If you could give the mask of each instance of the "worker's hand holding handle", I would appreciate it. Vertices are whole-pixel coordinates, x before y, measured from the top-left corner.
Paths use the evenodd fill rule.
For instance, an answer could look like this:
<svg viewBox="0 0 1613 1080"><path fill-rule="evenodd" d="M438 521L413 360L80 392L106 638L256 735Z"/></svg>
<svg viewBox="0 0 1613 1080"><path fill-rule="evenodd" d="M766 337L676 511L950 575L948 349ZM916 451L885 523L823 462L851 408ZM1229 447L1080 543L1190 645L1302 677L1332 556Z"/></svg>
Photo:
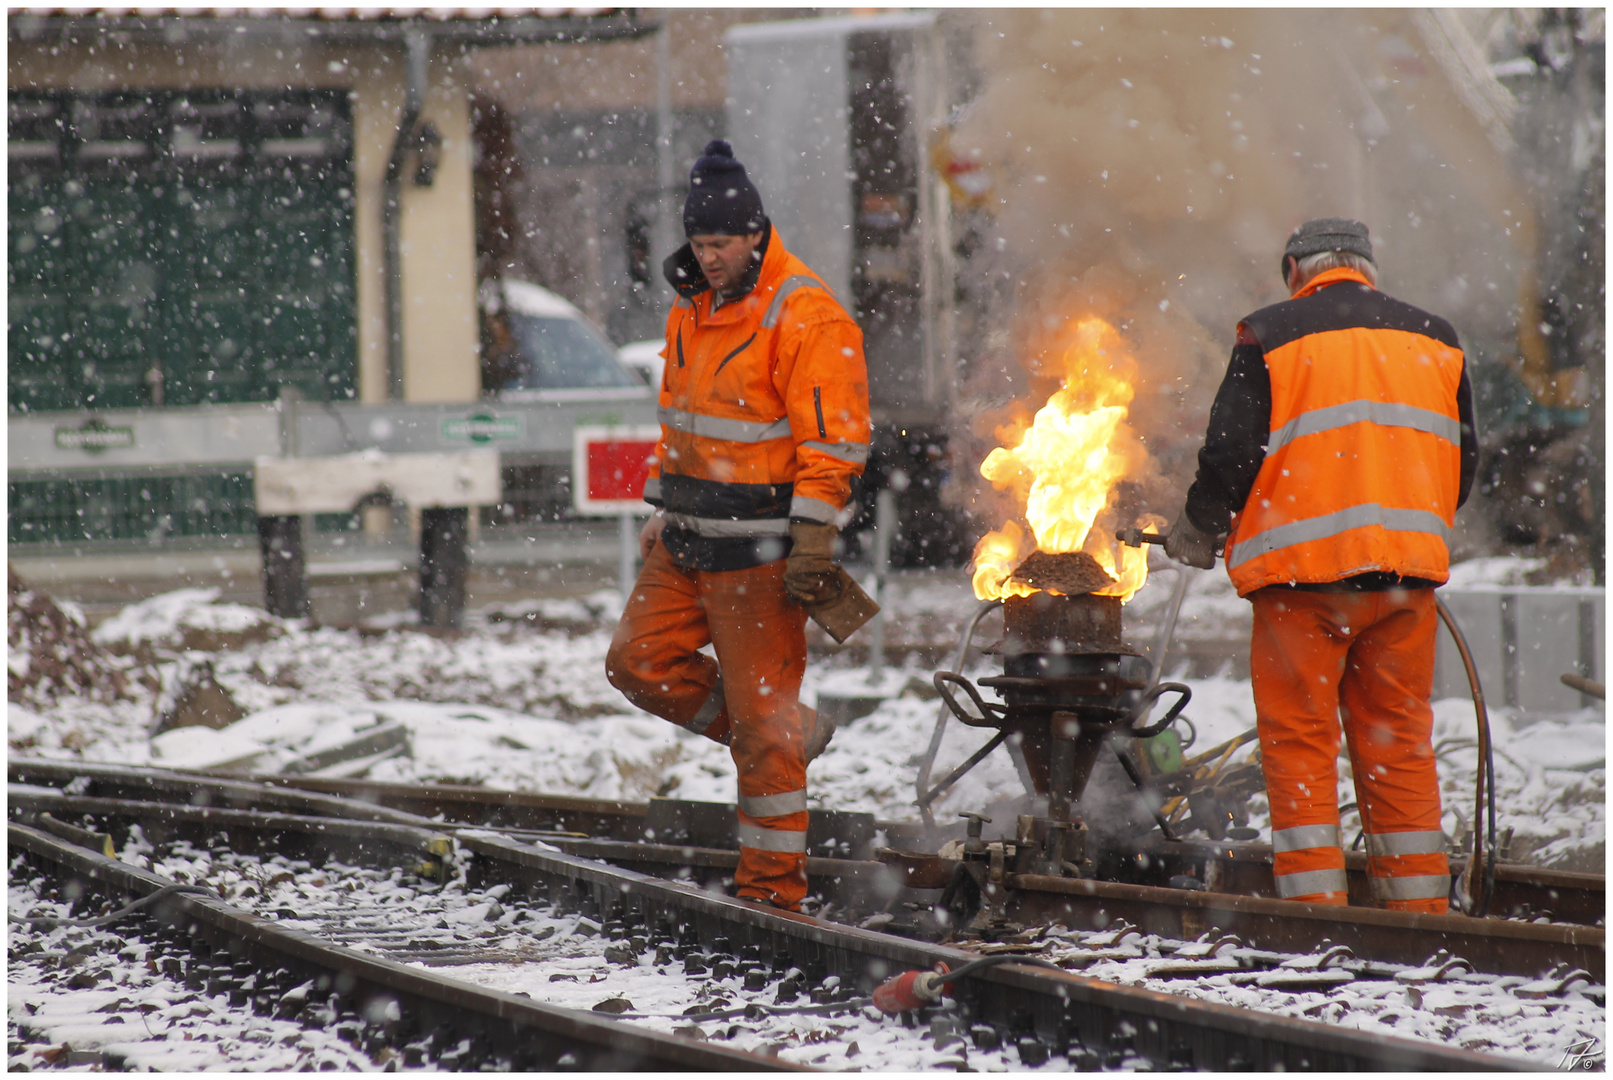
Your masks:
<svg viewBox="0 0 1613 1080"><path fill-rule="evenodd" d="M833 558L833 546L838 530L832 525L795 521L790 527L792 547L786 561L784 580L786 591L793 600L806 608L811 618L838 642L843 642L877 613L880 609Z"/></svg>
<svg viewBox="0 0 1613 1080"><path fill-rule="evenodd" d="M1184 508L1177 519L1164 543L1165 552L1168 557L1182 564L1202 569L1210 569L1214 567L1218 538L1215 534L1205 532L1194 525Z"/></svg>
<svg viewBox="0 0 1613 1080"><path fill-rule="evenodd" d="M1184 508L1169 534L1147 533L1136 527L1118 530L1116 536L1121 542L1133 548L1146 543L1164 546L1167 556L1178 562L1201 569L1212 569L1220 547L1220 538L1198 529L1187 516Z"/></svg>

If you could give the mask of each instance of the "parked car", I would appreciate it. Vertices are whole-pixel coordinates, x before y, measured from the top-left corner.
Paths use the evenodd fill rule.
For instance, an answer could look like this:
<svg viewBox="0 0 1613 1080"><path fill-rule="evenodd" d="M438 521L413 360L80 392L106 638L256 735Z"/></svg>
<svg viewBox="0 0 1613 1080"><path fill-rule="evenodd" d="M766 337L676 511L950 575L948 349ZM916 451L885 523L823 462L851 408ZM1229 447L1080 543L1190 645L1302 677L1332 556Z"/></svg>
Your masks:
<svg viewBox="0 0 1613 1080"><path fill-rule="evenodd" d="M484 281L479 296L482 318L484 394L504 400L571 398L578 395L607 398L644 396L647 388L639 374L623 365L615 348L578 308L552 291L522 280Z"/></svg>
<svg viewBox="0 0 1613 1080"><path fill-rule="evenodd" d="M659 391L662 382L665 360L662 351L666 346L663 338L631 342L623 346L617 351L621 362L633 370L653 389Z"/></svg>

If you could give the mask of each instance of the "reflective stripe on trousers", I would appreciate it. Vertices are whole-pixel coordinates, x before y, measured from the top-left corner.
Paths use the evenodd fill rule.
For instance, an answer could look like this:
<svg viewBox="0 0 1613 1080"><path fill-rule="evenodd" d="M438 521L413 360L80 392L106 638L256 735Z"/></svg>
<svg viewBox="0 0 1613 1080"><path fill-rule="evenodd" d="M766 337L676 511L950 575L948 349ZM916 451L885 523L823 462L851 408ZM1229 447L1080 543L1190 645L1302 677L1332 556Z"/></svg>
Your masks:
<svg viewBox="0 0 1613 1080"><path fill-rule="evenodd" d="M1272 844L1274 853L1281 853L1305 849L1322 847L1341 848L1340 828L1338 824L1316 824L1276 830L1272 832Z"/></svg>
<svg viewBox="0 0 1613 1080"><path fill-rule="evenodd" d="M1401 902L1424 902L1412 905L1411 910L1429 910L1429 901L1435 908L1448 897L1451 883L1445 836L1441 829L1366 833L1370 880L1374 898L1387 906L1406 906Z"/></svg>
<svg viewBox="0 0 1613 1080"><path fill-rule="evenodd" d="M1366 846L1369 856L1379 858L1408 855L1439 854L1446 851L1445 838L1443 830L1419 830L1411 831L1366 834Z"/></svg>
<svg viewBox="0 0 1613 1080"><path fill-rule="evenodd" d="M805 829L795 830L772 829L757 825L740 822L738 826L738 839L741 847L788 854L805 854L807 847Z"/></svg>
<svg viewBox="0 0 1613 1080"><path fill-rule="evenodd" d="M1318 894L1347 892L1347 876L1344 868L1336 868L1273 875L1279 897L1285 899Z"/></svg>
<svg viewBox="0 0 1613 1080"><path fill-rule="evenodd" d="M1451 887L1451 878L1448 874L1398 877L1390 876L1374 876L1370 879L1374 898L1383 901L1440 900L1447 897Z"/></svg>
<svg viewBox="0 0 1613 1080"><path fill-rule="evenodd" d="M799 790L764 796L739 796L738 805L745 813L758 818L791 814L807 811L806 792L804 788Z"/></svg>
<svg viewBox="0 0 1613 1080"><path fill-rule="evenodd" d="M722 677L719 671L714 685L707 699L695 716L683 726L694 734L704 735L721 714L726 704L723 688Z"/></svg>

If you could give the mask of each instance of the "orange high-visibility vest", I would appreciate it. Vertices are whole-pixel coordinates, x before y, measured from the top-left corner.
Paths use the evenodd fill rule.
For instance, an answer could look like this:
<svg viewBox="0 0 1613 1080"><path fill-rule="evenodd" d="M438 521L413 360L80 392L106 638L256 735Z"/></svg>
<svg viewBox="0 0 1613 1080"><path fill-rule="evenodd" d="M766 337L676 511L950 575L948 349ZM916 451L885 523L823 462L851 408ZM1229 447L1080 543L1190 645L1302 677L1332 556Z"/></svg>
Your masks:
<svg viewBox="0 0 1613 1080"><path fill-rule="evenodd" d="M1271 382L1270 435L1264 460L1242 511L1234 519L1226 549L1226 566L1240 596L1274 583L1326 583L1378 570L1443 583L1448 577L1448 538L1454 522L1460 478L1460 425L1457 396L1464 358L1453 330L1443 320L1382 295L1354 270L1334 269L1318 275L1290 301L1257 312L1239 325L1240 338L1251 334L1262 346Z"/></svg>
<svg viewBox="0 0 1613 1080"><path fill-rule="evenodd" d="M866 369L860 329L816 274L787 250L773 226L753 290L711 312L711 290L682 288L667 321L664 376L658 403L662 432L643 497L664 508L672 536L666 538L675 558L686 552L698 569L734 569L784 557L791 518L833 523L849 499L852 479L863 472L871 436Z"/></svg>

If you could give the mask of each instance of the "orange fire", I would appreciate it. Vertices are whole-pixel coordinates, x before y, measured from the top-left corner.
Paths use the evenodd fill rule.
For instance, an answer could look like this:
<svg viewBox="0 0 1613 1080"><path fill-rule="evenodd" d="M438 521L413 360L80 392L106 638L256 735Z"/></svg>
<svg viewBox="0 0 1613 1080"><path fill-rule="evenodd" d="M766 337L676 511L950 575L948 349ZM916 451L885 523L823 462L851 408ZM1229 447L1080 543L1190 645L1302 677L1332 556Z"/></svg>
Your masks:
<svg viewBox="0 0 1613 1080"><path fill-rule="evenodd" d="M996 432L1003 445L988 454L979 471L1000 490L1013 490L1024 507L1030 534L1013 520L982 538L974 552L973 587L979 599L1032 595L1037 589L1008 580L1014 570L1034 549L1053 554L1085 550L1117 581L1099 594L1129 599L1147 580L1147 548L1124 547L1114 540L1113 521L1096 530L1119 481L1136 472L1148 454L1125 420L1133 396L1136 365L1116 330L1099 317L1076 320L1068 332L1069 343L1062 353L1063 384L1027 424L1021 420Z"/></svg>

